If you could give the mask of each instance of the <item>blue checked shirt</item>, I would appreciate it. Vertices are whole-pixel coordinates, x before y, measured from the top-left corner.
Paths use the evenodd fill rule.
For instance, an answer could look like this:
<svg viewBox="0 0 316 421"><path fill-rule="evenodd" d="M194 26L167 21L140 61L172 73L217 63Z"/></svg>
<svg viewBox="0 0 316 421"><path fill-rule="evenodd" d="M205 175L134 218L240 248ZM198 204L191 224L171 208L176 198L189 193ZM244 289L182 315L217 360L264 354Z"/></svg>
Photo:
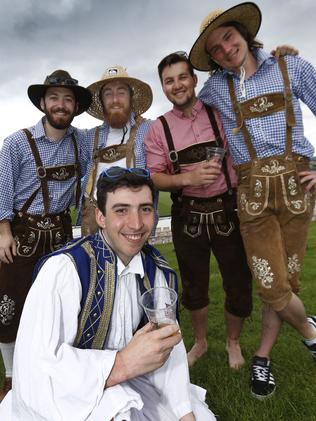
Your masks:
<svg viewBox="0 0 316 421"><path fill-rule="evenodd" d="M135 162L135 166L141 168L146 168L146 161L144 143L144 138L148 131L152 122L151 120L144 120L139 126L136 134L134 146ZM86 133L85 141L83 142L84 150L82 150L82 156L84 161L88 162L87 170L86 175L83 180L82 187L82 195L84 194L88 182L89 176L93 166L93 151L95 136L95 134L97 127L87 130ZM98 149L104 149L107 145L107 139L109 131L109 127L107 123L104 122L99 128L99 132ZM135 124L135 117L134 113L132 113L129 121L132 128ZM81 210L81 204L79 210ZM82 200L79 202L82 203Z"/></svg>
<svg viewBox="0 0 316 421"><path fill-rule="evenodd" d="M286 62L293 95L292 100L296 120L296 124L292 131L293 144L292 151L310 158L313 157L314 149L310 142L304 136L302 114L299 102L301 99L316 115L316 70L310 63L297 56L285 56ZM225 131L235 165L250 162L250 157L242 133L233 134L232 129L236 127L235 113L232 108L227 80L227 71L222 69L209 77L199 94L199 98L204 102L216 108L220 111ZM271 115L258 118L246 119L245 124L249 132L258 157L262 158L285 153L286 127L285 111L281 111ZM254 53L258 64L256 72L248 79L244 80L246 97L241 98L240 80L239 75L233 74L234 87L238 101L242 102L251 98L265 94L284 90L282 74L275 58L258 48Z"/></svg>
<svg viewBox="0 0 316 421"><path fill-rule="evenodd" d="M40 185L36 170L36 164L28 141L24 132L20 130L5 139L0 154L0 220L12 220L14 216L13 210L20 210L27 200ZM78 150L81 149L80 143L84 140L84 132L71 126L68 129L64 138L57 142L50 140L46 137L42 119L34 126L29 128L40 154L44 167L51 167L75 163L75 155L73 143L71 136L74 133L77 139ZM64 181L48 181L49 197L49 213L58 213L64 211L74 199L76 176L68 180ZM40 189L29 208L27 212L31 214L40 214L44 211L42 191ZM80 159L81 169L81 175L85 170L86 162Z"/></svg>

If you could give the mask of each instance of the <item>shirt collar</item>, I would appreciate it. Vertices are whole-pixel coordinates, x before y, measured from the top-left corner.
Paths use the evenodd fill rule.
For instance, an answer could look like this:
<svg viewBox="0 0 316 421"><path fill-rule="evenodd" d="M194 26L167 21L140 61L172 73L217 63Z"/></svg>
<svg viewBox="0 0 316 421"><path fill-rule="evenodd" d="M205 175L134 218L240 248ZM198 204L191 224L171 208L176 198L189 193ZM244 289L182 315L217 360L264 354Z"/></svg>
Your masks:
<svg viewBox="0 0 316 421"><path fill-rule="evenodd" d="M141 254L139 251L139 253L135 255L129 263L129 264L125 266L119 257L117 255L117 271L119 276L123 275L132 274L139 274L142 278L144 275L144 269Z"/></svg>
<svg viewBox="0 0 316 421"><path fill-rule="evenodd" d="M203 104L198 98L192 109L192 115L195 117L201 110L203 106ZM184 111L179 110L174 107L173 107L172 111L177 117L182 118L187 118L187 116L182 112Z"/></svg>
<svg viewBox="0 0 316 421"><path fill-rule="evenodd" d="M44 122L46 117L44 115L34 127L34 135L33 133L34 140L36 139L45 138L46 136L45 130L44 127ZM74 128L73 126L69 126L64 137L62 138L65 138L73 134L74 130Z"/></svg>
<svg viewBox="0 0 316 421"><path fill-rule="evenodd" d="M256 73L262 65L270 65L275 63L276 61L275 57L270 54L266 52L261 48L254 48L252 51L257 63L257 68ZM236 75L237 74L226 69L222 70L223 75L232 75L238 77L240 76Z"/></svg>

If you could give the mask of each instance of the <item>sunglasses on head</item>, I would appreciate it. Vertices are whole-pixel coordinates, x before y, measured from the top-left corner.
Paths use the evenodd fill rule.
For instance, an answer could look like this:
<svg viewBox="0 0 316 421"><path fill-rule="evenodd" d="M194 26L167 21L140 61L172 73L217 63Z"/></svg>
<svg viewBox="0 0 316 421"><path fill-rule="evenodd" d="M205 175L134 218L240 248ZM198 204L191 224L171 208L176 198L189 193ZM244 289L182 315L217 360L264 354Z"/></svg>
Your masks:
<svg viewBox="0 0 316 421"><path fill-rule="evenodd" d="M124 168L116 166L113 166L103 171L100 175L101 178L106 179L109 181L113 181L114 182L122 178L127 174L132 174L138 177L141 177L146 179L150 179L150 174L149 170L141 168Z"/></svg>
<svg viewBox="0 0 316 421"><path fill-rule="evenodd" d="M66 79L61 77L49 76L47 76L46 81L49 85L64 85L73 86L78 84L78 80L71 78Z"/></svg>
<svg viewBox="0 0 316 421"><path fill-rule="evenodd" d="M180 50L175 52L172 54L179 55L177 56L188 58L188 55L186 51Z"/></svg>

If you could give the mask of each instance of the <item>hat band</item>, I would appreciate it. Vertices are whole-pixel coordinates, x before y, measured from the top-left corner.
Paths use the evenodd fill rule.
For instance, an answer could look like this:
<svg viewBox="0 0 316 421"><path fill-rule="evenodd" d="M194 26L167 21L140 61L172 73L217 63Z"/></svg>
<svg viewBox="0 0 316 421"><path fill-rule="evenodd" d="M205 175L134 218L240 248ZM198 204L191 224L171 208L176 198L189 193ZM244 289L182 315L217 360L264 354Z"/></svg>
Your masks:
<svg viewBox="0 0 316 421"><path fill-rule="evenodd" d="M45 82L46 85L60 85L73 86L78 85L78 80L71 78L65 78L53 76L47 76Z"/></svg>

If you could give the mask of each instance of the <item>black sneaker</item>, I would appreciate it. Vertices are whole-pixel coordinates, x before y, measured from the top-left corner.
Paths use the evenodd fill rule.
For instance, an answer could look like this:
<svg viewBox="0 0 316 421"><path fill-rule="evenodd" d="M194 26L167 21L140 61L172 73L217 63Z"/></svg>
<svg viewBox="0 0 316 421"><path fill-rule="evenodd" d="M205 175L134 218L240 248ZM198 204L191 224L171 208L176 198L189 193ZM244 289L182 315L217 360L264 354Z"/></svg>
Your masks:
<svg viewBox="0 0 316 421"><path fill-rule="evenodd" d="M311 345L307 344L305 340L302 340L303 344L307 347L312 355L313 358L316 362L316 343ZM314 316L309 316L311 317L307 317L308 322L316 329L316 317Z"/></svg>
<svg viewBox="0 0 316 421"><path fill-rule="evenodd" d="M251 369L252 373L251 382L251 394L256 398L262 400L270 396L274 393L276 387L273 376L271 372L271 361L267 358L255 356L252 363Z"/></svg>

